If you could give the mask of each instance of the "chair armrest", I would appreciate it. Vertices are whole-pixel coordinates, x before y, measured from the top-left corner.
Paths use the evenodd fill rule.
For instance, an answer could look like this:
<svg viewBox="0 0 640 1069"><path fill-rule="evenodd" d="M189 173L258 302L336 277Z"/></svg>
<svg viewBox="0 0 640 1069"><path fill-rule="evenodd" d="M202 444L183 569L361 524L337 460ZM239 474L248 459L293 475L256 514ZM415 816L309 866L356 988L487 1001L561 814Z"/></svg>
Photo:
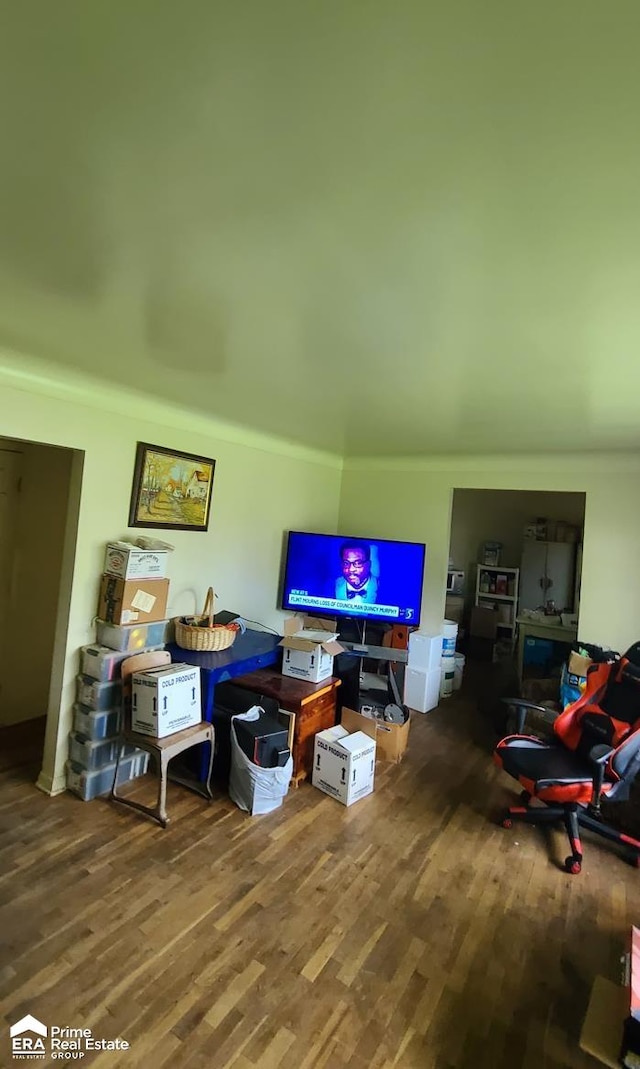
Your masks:
<svg viewBox="0 0 640 1069"><path fill-rule="evenodd" d="M597 744L589 751L589 759L597 765L604 765L611 753L613 752L614 748L605 744Z"/></svg>
<svg viewBox="0 0 640 1069"><path fill-rule="evenodd" d="M604 779L605 764L610 755L614 750L614 748L602 743L593 746L589 753L589 760L594 764L593 787L593 794L590 808L594 815L599 816L600 812L600 800Z"/></svg>
<svg viewBox="0 0 640 1069"><path fill-rule="evenodd" d="M527 713L531 711L535 711L545 715L549 713L549 709L527 700L520 698L511 697L502 699L503 702L513 709L517 718L517 734L523 733Z"/></svg>

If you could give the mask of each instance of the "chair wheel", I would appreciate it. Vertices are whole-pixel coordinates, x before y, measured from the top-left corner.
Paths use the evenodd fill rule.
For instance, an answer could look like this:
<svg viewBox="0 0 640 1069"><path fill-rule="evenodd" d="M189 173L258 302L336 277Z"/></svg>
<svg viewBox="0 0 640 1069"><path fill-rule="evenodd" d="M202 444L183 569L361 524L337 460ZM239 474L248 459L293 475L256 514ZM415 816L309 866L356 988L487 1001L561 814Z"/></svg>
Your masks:
<svg viewBox="0 0 640 1069"><path fill-rule="evenodd" d="M504 817L501 822L502 827L505 829L511 829L513 826L513 820L509 817Z"/></svg>
<svg viewBox="0 0 640 1069"><path fill-rule="evenodd" d="M573 855L569 855L565 860L565 867L567 872L574 875L580 874L581 870L581 861Z"/></svg>

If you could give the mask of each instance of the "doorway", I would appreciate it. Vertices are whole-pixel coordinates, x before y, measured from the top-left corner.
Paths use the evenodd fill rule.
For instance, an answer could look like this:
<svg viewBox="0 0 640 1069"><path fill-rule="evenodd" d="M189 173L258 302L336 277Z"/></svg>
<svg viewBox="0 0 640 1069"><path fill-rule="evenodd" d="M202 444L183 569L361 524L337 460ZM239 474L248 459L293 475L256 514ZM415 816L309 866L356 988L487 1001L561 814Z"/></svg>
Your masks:
<svg viewBox="0 0 640 1069"><path fill-rule="evenodd" d="M461 646L468 661L481 661L515 666L521 677L522 665L517 662L519 630L518 616L538 613L561 623L579 615L582 550L586 494L573 492L454 489L453 497L448 569L465 574L455 594L447 594L445 615L458 623ZM540 663L527 674L543 675L558 667L553 664L556 653L562 658L563 651L541 641L531 646L532 657L539 657ZM494 559L484 555L487 544L495 545ZM486 563L499 565L500 570L485 570Z"/></svg>
<svg viewBox="0 0 640 1069"><path fill-rule="evenodd" d="M72 449L0 437L0 639L6 671L0 674L0 745L2 777L35 782L41 768L57 643L66 636L70 593L69 554L72 560L76 543L80 485L78 477L83 455Z"/></svg>

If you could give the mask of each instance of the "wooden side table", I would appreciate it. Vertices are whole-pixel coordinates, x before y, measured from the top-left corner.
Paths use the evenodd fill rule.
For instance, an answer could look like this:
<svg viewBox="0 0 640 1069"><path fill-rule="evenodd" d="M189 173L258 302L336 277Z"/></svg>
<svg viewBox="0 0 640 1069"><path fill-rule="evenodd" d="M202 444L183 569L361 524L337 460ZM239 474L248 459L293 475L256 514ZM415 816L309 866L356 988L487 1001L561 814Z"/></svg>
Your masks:
<svg viewBox="0 0 640 1069"><path fill-rule="evenodd" d="M277 700L280 708L295 715L292 752L294 769L293 780L296 786L303 780L311 777L313 764L314 736L318 732L334 726L336 719L336 693L341 680L331 677L316 684L309 683L288 677L269 669L260 669L254 672L237 677L232 681L236 685Z"/></svg>

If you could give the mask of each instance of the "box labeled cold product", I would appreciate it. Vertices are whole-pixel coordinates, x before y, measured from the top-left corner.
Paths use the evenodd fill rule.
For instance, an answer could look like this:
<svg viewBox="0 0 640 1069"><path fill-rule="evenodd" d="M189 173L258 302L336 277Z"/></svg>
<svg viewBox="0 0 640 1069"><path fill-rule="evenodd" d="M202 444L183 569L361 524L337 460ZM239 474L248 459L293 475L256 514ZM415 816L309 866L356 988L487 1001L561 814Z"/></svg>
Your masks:
<svg viewBox="0 0 640 1069"><path fill-rule="evenodd" d="M129 543L123 542L112 542L107 545L105 559L104 572L125 579L142 579L165 578L167 570L169 551L151 551L139 548Z"/></svg>
<svg viewBox="0 0 640 1069"><path fill-rule="evenodd" d="M337 726L318 733L315 737L314 760L312 782L316 787L342 803L348 806L372 793L374 785L376 741L360 731L349 734L343 726Z"/></svg>
<svg viewBox="0 0 640 1069"><path fill-rule="evenodd" d="M102 575L97 615L101 620L118 625L166 620L169 585L169 579L142 579L128 580L110 575Z"/></svg>
<svg viewBox="0 0 640 1069"><path fill-rule="evenodd" d="M101 620L96 620L96 632L98 643L115 651L130 653L139 652L146 649L162 647L169 639L171 621L167 619L153 622L142 622L135 624L118 625Z"/></svg>
<svg viewBox="0 0 640 1069"><path fill-rule="evenodd" d="M283 648L282 674L311 682L319 682L332 676L334 655L344 652L344 648L337 641L337 633L329 622L308 617L293 617L284 622L284 636L279 645Z"/></svg>
<svg viewBox="0 0 640 1069"><path fill-rule="evenodd" d="M161 738L200 723L202 719L200 692L200 669L188 664L175 663L133 674L132 679L132 729L137 732Z"/></svg>

